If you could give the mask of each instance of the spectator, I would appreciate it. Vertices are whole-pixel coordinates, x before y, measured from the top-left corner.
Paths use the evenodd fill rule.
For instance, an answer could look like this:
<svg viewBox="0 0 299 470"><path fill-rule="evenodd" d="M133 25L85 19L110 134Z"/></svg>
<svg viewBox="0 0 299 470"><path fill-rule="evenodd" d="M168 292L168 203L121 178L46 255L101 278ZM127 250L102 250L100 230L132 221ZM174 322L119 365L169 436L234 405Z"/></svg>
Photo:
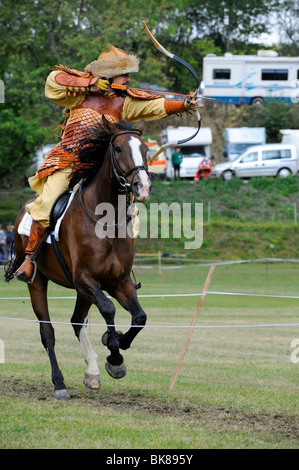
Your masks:
<svg viewBox="0 0 299 470"><path fill-rule="evenodd" d="M0 223L0 262L1 262L6 259L6 248L5 250L6 242L6 235L3 229L2 230L2 226Z"/></svg>
<svg viewBox="0 0 299 470"><path fill-rule="evenodd" d="M202 177L204 177L204 179L207 179L211 171L212 163L211 165L210 159L209 161L205 155L203 158L203 159L200 164L194 180L196 182Z"/></svg>
<svg viewBox="0 0 299 470"><path fill-rule="evenodd" d="M13 254L12 247L13 249L14 233L14 226L11 221L7 226L6 235L6 245L7 259L11 259L11 257Z"/></svg>
<svg viewBox="0 0 299 470"><path fill-rule="evenodd" d="M172 155L172 163L174 170L174 179L180 178L180 166L182 162L183 158L183 155L180 148L178 146L175 151Z"/></svg>

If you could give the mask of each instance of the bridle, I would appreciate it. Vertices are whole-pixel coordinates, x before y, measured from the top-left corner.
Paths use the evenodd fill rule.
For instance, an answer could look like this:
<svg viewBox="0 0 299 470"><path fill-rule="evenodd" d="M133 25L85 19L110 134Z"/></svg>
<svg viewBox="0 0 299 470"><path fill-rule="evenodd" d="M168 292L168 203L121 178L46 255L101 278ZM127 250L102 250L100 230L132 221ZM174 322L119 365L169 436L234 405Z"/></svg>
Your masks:
<svg viewBox="0 0 299 470"><path fill-rule="evenodd" d="M131 168L126 172L122 170L116 158L113 146L113 143L118 136L125 134L135 134L139 136L141 135L141 131L136 129L134 130L123 131L111 137L109 147L110 145L110 158L112 169L117 180L121 188L119 192L125 192L127 193L132 192L132 187L134 180L135 176L137 175L140 170L144 170L148 175L148 168L144 165L138 165ZM127 180L127 177L132 174L133 174L130 184Z"/></svg>
<svg viewBox="0 0 299 470"><path fill-rule="evenodd" d="M144 165L138 165L131 168L126 172L123 171L117 161L113 147L113 143L116 138L120 135L125 134L135 134L140 136L142 132L137 129L119 132L111 137L109 145L110 151L110 160L113 172L120 186L119 192L125 192L127 199L127 207L131 204L130 195L133 191L132 187L135 177L140 170L144 170L148 175L148 168ZM95 219L85 206L83 201L82 194L82 187L84 183L84 180L81 180L79 186L79 199L82 206L85 212L94 222L98 223L100 220ZM121 224L113 224L116 228L120 225L131 220L131 216L129 213L124 219ZM126 178L133 173L133 174L130 184Z"/></svg>

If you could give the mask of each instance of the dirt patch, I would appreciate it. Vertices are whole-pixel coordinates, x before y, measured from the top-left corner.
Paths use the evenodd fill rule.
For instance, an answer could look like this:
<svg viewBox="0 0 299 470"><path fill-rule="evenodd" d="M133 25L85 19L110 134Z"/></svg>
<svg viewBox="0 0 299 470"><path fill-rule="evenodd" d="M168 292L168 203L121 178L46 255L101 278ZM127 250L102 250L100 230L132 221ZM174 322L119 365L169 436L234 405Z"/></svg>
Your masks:
<svg viewBox="0 0 299 470"><path fill-rule="evenodd" d="M82 402L82 406L88 406L100 408L117 410L121 413L128 410L133 413L161 416L167 416L187 419L190 423L206 425L212 430L227 429L227 431L239 431L245 428L263 433L270 432L288 439L299 439L299 419L295 416L257 412L248 412L232 407L214 407L203 404L196 405L175 399L159 397L150 397L144 394L117 392L112 395L109 391L92 392L88 390L70 387L69 390L72 401ZM30 384L18 379L11 378L0 382L0 397L22 397L26 400L52 401L53 388L48 383Z"/></svg>

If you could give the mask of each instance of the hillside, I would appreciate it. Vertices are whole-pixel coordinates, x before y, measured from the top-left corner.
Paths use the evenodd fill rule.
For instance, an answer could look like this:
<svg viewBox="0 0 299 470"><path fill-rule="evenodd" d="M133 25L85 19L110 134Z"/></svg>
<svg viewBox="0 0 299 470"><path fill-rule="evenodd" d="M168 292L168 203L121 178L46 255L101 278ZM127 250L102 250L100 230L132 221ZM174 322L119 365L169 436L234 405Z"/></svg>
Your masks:
<svg viewBox="0 0 299 470"><path fill-rule="evenodd" d="M193 222L194 224L194 203L203 203L203 243L200 249L185 250L186 238L173 238L172 226L170 230L170 238L136 238L136 253L156 253L160 251L165 254L176 253L185 254L188 258L203 259L250 259L266 257L299 258L299 216L297 222L296 217L299 210L299 178L289 177L284 179L260 178L244 181L237 179L227 182L220 180L213 180L201 181L195 184L191 181L154 182L150 201L145 206L150 215L150 203L159 204L163 202L167 204L178 203L182 207L183 203L191 203ZM0 205L0 222L5 229L8 222L14 220L18 210L31 193L30 188L17 191L1 192Z"/></svg>
<svg viewBox="0 0 299 470"><path fill-rule="evenodd" d="M290 177L285 179L256 178L245 182L239 179L235 179L230 182L224 182L220 180L201 181L197 184L187 181L173 182L169 183L155 182L150 202L160 203L165 202L169 205L174 202L195 204L199 202L203 204L203 243L201 249L191 250L184 250L185 239L137 239L136 244L137 252L142 253L147 252L178 253L185 254L188 258L205 259L240 259L270 257L299 258L299 226L296 219L298 210L299 178Z"/></svg>

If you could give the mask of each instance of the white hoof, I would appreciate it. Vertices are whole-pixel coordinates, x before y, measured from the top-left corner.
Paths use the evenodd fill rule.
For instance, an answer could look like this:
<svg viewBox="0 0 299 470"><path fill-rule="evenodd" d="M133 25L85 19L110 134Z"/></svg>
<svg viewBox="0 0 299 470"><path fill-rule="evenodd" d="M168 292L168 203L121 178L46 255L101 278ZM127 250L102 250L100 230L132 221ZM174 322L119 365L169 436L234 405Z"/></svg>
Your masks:
<svg viewBox="0 0 299 470"><path fill-rule="evenodd" d="M101 389L99 388L101 387L100 380L100 375L95 375L87 373L86 372L83 381L84 385L88 388L95 390Z"/></svg>

